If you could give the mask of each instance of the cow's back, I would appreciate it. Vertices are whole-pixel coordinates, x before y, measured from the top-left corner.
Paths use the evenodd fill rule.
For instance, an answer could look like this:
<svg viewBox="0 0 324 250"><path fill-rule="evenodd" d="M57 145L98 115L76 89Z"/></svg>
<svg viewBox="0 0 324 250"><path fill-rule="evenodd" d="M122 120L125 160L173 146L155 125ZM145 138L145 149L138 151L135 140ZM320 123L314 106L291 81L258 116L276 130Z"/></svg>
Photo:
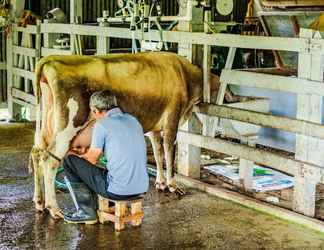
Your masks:
<svg viewBox="0 0 324 250"><path fill-rule="evenodd" d="M55 88L61 88L65 96L88 96L92 93L99 90L109 90L117 96L119 104L124 111L133 115L141 122L145 131L158 130L162 128L166 118L171 112L176 112L182 116L190 110L190 107L200 99L202 87L202 75L200 69L175 54L174 53L139 53L134 55L128 54L120 54L105 56L50 56L42 62L47 65L44 69L44 74L50 70L56 72L57 81L50 84L56 84ZM84 121L84 117L80 122Z"/></svg>

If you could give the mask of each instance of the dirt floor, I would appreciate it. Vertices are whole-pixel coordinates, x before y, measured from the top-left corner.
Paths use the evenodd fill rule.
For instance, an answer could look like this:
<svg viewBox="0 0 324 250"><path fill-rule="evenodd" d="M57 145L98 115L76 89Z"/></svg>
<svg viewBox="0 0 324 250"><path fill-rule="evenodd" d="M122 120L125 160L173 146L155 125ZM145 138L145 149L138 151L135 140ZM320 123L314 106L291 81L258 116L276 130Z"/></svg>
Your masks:
<svg viewBox="0 0 324 250"><path fill-rule="evenodd" d="M27 171L28 154L30 149L33 137L33 127L20 124L6 125L2 123L0 129L0 249L324 249L324 235L299 226L212 196L193 190L187 190L187 195L180 199L175 196L157 192L152 185L145 199L144 208L145 216L142 226L136 228L128 226L121 232L115 232L112 224L98 225L77 225L67 224L62 221L54 221L45 212L44 214L35 212L32 202L33 183L32 178ZM63 210L69 209L72 205L67 193L58 193L59 202Z"/></svg>

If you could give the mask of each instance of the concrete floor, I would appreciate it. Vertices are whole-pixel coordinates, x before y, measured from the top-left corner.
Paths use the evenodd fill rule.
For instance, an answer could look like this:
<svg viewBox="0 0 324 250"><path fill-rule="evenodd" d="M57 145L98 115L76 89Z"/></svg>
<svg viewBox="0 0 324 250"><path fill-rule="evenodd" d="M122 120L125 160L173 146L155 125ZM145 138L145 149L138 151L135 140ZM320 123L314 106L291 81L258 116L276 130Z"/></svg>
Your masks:
<svg viewBox="0 0 324 250"><path fill-rule="evenodd" d="M174 195L168 195L158 192L151 186L150 191L145 199L144 210L145 214L144 221L141 227L133 228L129 226L122 232L115 232L112 224L98 225L74 225L52 220L48 215L35 212L32 202L32 177L28 175L27 170L28 154L31 146L33 129L22 125L0 125L0 249L324 249L324 235L299 226L212 196L193 190L187 190L187 195L180 200ZM58 200L64 210L71 205L68 194L58 193Z"/></svg>

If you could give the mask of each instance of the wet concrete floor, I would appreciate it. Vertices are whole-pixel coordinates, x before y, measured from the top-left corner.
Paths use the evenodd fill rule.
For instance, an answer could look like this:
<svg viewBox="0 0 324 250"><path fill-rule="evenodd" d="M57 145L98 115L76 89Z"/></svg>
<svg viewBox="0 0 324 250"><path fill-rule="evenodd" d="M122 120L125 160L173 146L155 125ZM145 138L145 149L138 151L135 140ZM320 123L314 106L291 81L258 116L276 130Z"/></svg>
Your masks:
<svg viewBox="0 0 324 250"><path fill-rule="evenodd" d="M324 249L324 235L308 229L241 206L194 190L187 190L187 195L180 199L175 196L157 192L152 185L145 199L144 208L145 216L142 226L135 228L128 225L123 232L115 232L112 224L98 225L74 225L52 220L46 213L36 213L32 203L33 181L27 170L28 156L32 141L33 128L29 126L0 124L0 249L125 249ZM58 193L58 200L64 210L72 205L67 193Z"/></svg>

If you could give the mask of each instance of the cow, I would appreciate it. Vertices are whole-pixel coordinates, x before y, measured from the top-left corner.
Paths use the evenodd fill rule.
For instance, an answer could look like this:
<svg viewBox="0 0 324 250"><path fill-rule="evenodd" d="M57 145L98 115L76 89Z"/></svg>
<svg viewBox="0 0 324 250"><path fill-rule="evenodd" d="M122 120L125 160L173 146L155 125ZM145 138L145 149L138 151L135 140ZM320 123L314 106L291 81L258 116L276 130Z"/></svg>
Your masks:
<svg viewBox="0 0 324 250"><path fill-rule="evenodd" d="M174 145L178 128L191 114L192 107L202 100L203 82L201 69L194 65L184 58L172 53L164 52L147 52L149 53L125 54L115 54L104 56L51 56L41 59L37 65L35 90L37 106L37 119L34 145L31 154L34 170L34 195L33 199L37 210L48 209L53 218L62 218L62 213L57 205L54 184L57 168L61 159L68 153L70 149L78 147L76 138L89 133L93 124L89 107L89 98L93 92L101 90L108 90L116 96L119 107L125 112L130 113L138 119L151 141L157 166L156 188L161 189L168 187L171 192L176 188L173 177ZM215 99L219 85L218 77L211 74L211 81L212 99ZM230 102L235 99L231 93L227 90L225 98ZM163 172L163 150L165 155L166 167L166 180ZM81 147L85 148L90 144L89 140Z"/></svg>

